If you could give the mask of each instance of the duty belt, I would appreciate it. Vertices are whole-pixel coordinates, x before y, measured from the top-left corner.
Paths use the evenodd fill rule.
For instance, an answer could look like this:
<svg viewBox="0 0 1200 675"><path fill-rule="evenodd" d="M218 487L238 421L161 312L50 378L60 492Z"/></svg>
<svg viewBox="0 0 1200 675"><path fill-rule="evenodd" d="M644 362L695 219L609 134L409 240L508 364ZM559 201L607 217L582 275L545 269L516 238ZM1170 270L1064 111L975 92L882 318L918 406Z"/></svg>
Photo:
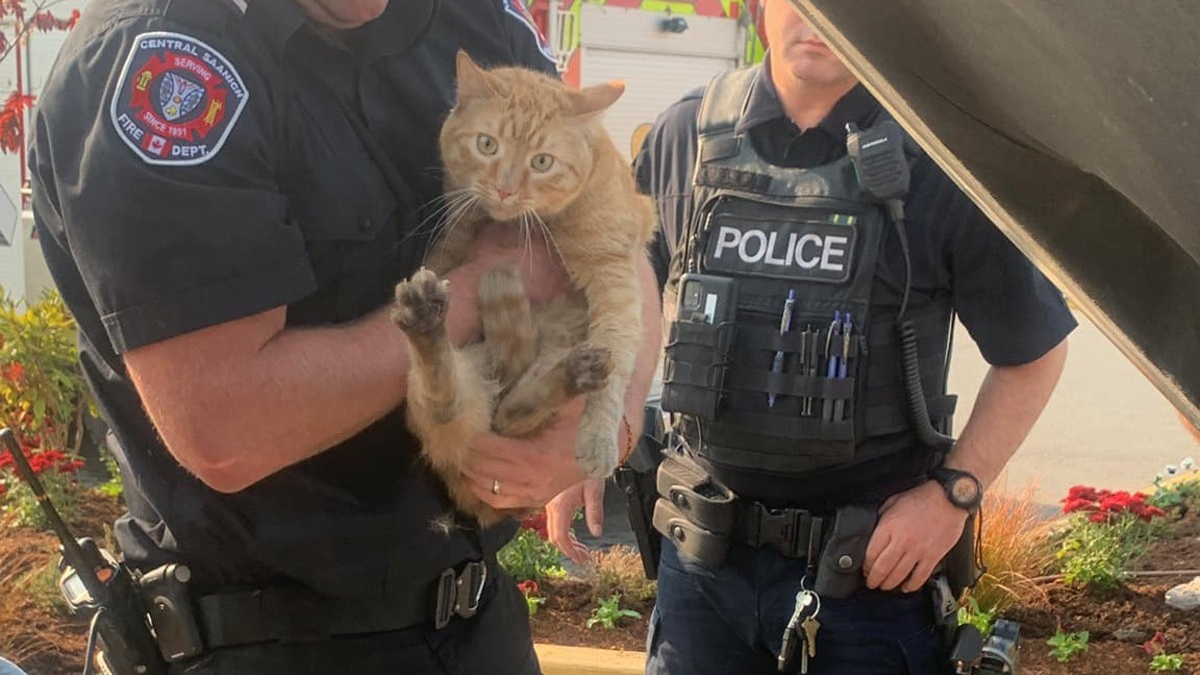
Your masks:
<svg viewBox="0 0 1200 675"><path fill-rule="evenodd" d="M657 487L660 497L655 507L654 528L670 539L681 552L710 564L718 565L723 561L731 541L755 547L772 547L786 557L815 559L820 555L826 517L801 509L784 508L780 509L770 508L758 502L741 500L728 489L712 480L701 468L685 457L667 457L659 469Z"/></svg>
<svg viewBox="0 0 1200 675"><path fill-rule="evenodd" d="M213 648L277 641L296 642L325 639L333 636L392 631L421 627L440 629L446 627L454 617L469 618L478 612L490 574L486 562L476 561L443 571L431 586L418 586L405 593L394 593L366 598L331 598L305 589L277 586L238 592L202 595L196 598L195 609L206 647Z"/></svg>

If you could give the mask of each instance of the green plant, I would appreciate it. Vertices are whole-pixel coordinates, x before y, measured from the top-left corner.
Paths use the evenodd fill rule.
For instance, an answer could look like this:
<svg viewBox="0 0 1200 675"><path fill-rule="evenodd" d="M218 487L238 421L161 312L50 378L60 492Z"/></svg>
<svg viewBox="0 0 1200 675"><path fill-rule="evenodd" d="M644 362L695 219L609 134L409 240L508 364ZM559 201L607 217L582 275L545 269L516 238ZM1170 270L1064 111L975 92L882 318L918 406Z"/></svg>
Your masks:
<svg viewBox="0 0 1200 675"><path fill-rule="evenodd" d="M109 476L109 479L96 487L97 491L107 496L119 499L123 497L123 484L121 480L119 468L115 458L109 450L101 443L100 452L100 459Z"/></svg>
<svg viewBox="0 0 1200 675"><path fill-rule="evenodd" d="M526 600L528 613L531 617L536 614L541 605L545 604L546 598L538 596L539 588L537 582L530 580L526 580L517 584L518 588Z"/></svg>
<svg viewBox="0 0 1200 675"><path fill-rule="evenodd" d="M64 520L71 522L80 517L79 500L83 489L75 477L75 471L82 467L82 461L56 450L42 450L21 442L22 451L28 461L33 472L37 476L50 500ZM13 515L13 525L44 529L49 527L49 520L29 485L15 475L15 462L8 450L0 450L0 495L4 500L2 511Z"/></svg>
<svg viewBox="0 0 1200 675"><path fill-rule="evenodd" d="M974 626L986 640L991 634L998 609L992 607L986 610L982 610L979 603L972 594L967 599L967 604L959 608L957 616L959 624Z"/></svg>
<svg viewBox="0 0 1200 675"><path fill-rule="evenodd" d="M497 556L500 563L514 578L520 581L530 580L541 581L547 578L562 578L566 576L561 553L549 542L541 538L535 530L523 527L515 537L498 552Z"/></svg>
<svg viewBox="0 0 1200 675"><path fill-rule="evenodd" d="M41 447L77 452L84 436L83 416L93 407L86 384L79 371L75 323L57 292L49 291L37 302L27 307L7 296L0 287L0 426L12 427L22 437Z"/></svg>
<svg viewBox="0 0 1200 675"><path fill-rule="evenodd" d="M614 594L609 597L598 601L598 607L594 609L586 623L586 627L590 629L596 625L599 625L606 629L614 629L619 621L623 618L640 618L641 614L633 610L620 608L620 594Z"/></svg>
<svg viewBox="0 0 1200 675"><path fill-rule="evenodd" d="M1075 633L1065 633L1060 629L1054 636L1047 640L1047 644L1052 647L1050 656L1063 663L1068 662L1080 654L1088 651L1089 634L1087 630Z"/></svg>
<svg viewBox="0 0 1200 675"><path fill-rule="evenodd" d="M59 587L59 572L56 560L51 559L41 566L27 573L21 580L18 585L36 606L55 612L63 616L70 616L70 609L63 597Z"/></svg>
<svg viewBox="0 0 1200 675"><path fill-rule="evenodd" d="M587 581L591 584L593 596L597 600L619 593L624 597L637 602L649 602L656 597L656 582L646 578L640 555L636 549L622 545L616 545L607 550L595 553L587 573Z"/></svg>
<svg viewBox="0 0 1200 675"><path fill-rule="evenodd" d="M1166 654L1164 653L1153 656L1149 665L1150 669L1154 671L1176 671L1181 670L1184 664L1184 660L1182 656L1178 654Z"/></svg>
<svg viewBox="0 0 1200 675"><path fill-rule="evenodd" d="M1068 526L1063 532L1055 558L1067 584L1106 588L1116 588L1125 577L1128 563L1144 554L1151 541L1164 535L1166 530L1161 517L1165 514L1163 510L1148 503L1142 493L1114 492L1076 485L1065 500L1063 510L1070 515Z"/></svg>

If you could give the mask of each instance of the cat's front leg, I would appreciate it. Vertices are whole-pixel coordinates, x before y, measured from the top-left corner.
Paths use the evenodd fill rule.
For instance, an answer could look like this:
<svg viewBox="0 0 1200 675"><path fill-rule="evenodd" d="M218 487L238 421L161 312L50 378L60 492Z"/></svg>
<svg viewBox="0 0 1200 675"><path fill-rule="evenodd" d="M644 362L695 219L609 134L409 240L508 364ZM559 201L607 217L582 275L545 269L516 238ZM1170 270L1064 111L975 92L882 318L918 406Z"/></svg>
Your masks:
<svg viewBox="0 0 1200 675"><path fill-rule="evenodd" d="M412 348L410 352L410 399L415 391L419 393L434 421L439 424L447 424L457 415L458 406L453 348L447 336L445 322L448 305L448 281L439 279L431 270L422 268L408 280L397 284L395 291L395 302L391 316L394 323L405 333Z"/></svg>
<svg viewBox="0 0 1200 675"><path fill-rule="evenodd" d="M576 445L576 458L584 472L590 477L608 477L616 467L618 459L618 434L623 413L625 392L630 382L642 341L640 277L632 260L595 267L584 288L588 303L588 343L610 352L612 361L612 371L606 387L588 395L580 421L579 434Z"/></svg>

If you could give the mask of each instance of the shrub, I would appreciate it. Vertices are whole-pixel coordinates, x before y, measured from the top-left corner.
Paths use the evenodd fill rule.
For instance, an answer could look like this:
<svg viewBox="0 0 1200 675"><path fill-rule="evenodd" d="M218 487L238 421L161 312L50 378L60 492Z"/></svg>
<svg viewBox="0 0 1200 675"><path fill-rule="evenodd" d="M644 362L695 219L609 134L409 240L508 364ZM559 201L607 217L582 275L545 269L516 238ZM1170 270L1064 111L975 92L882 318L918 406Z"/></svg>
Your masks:
<svg viewBox="0 0 1200 675"><path fill-rule="evenodd" d="M538 531L536 520L532 519L524 524L515 537L498 551L497 558L501 565L518 581L534 580L539 582L549 578L561 578L566 576L561 553L544 537L544 531Z"/></svg>
<svg viewBox="0 0 1200 675"><path fill-rule="evenodd" d="M1144 554L1150 542L1163 532L1155 521L1165 514L1161 509L1147 503L1142 493L1114 492L1076 485L1062 502L1064 512L1070 515L1070 521L1062 536L1056 557L1065 582L1070 585L1083 585L1099 588L1114 588L1124 580L1128 563Z"/></svg>
<svg viewBox="0 0 1200 675"><path fill-rule="evenodd" d="M1045 598L1045 592L1031 580L1049 566L1054 559L1053 548L1049 530L1050 526L1040 514L1039 507L1034 499L1036 488L1032 485L1015 494L1010 494L1003 488L994 487L985 494L982 510L983 524L981 539L982 557L987 570L970 593L978 608L995 613L1015 603L1026 603Z"/></svg>
<svg viewBox="0 0 1200 675"><path fill-rule="evenodd" d="M636 550L624 545L616 545L606 551L599 551L593 555L593 561L587 573L587 581L591 584L594 599L598 600L618 593L626 598L643 603L653 600L656 595L656 583L646 578L640 555Z"/></svg>
<svg viewBox="0 0 1200 675"><path fill-rule="evenodd" d="M76 325L57 292L46 292L40 301L23 309L20 303L6 296L0 287L0 426L8 426L39 446L78 452L84 433L82 418L93 407L88 390L77 365Z"/></svg>

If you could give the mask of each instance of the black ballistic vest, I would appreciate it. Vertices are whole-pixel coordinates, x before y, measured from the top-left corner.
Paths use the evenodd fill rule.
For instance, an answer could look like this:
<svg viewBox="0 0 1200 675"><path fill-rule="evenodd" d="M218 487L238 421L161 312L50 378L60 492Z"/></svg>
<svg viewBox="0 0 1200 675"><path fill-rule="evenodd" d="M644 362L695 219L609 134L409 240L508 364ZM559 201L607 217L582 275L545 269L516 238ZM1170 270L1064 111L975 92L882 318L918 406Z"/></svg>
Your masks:
<svg viewBox="0 0 1200 675"><path fill-rule="evenodd" d="M777 167L760 158L749 138L734 131L759 69L747 68L717 77L707 90L698 117L699 143L693 183L694 218L675 254L668 288L678 294L680 306L669 331L664 368L662 404L695 454L716 464L798 476L871 458L865 440L907 432L910 426L900 368L900 352L894 323L897 308L872 306L872 293L881 252L892 228L882 208L869 202L861 189L849 156L811 169ZM955 400L943 394L952 311L948 298L909 308L921 349L921 376L932 418L946 424ZM784 312L790 315L788 330L781 330ZM728 285L731 279L736 290L709 292Z"/></svg>

